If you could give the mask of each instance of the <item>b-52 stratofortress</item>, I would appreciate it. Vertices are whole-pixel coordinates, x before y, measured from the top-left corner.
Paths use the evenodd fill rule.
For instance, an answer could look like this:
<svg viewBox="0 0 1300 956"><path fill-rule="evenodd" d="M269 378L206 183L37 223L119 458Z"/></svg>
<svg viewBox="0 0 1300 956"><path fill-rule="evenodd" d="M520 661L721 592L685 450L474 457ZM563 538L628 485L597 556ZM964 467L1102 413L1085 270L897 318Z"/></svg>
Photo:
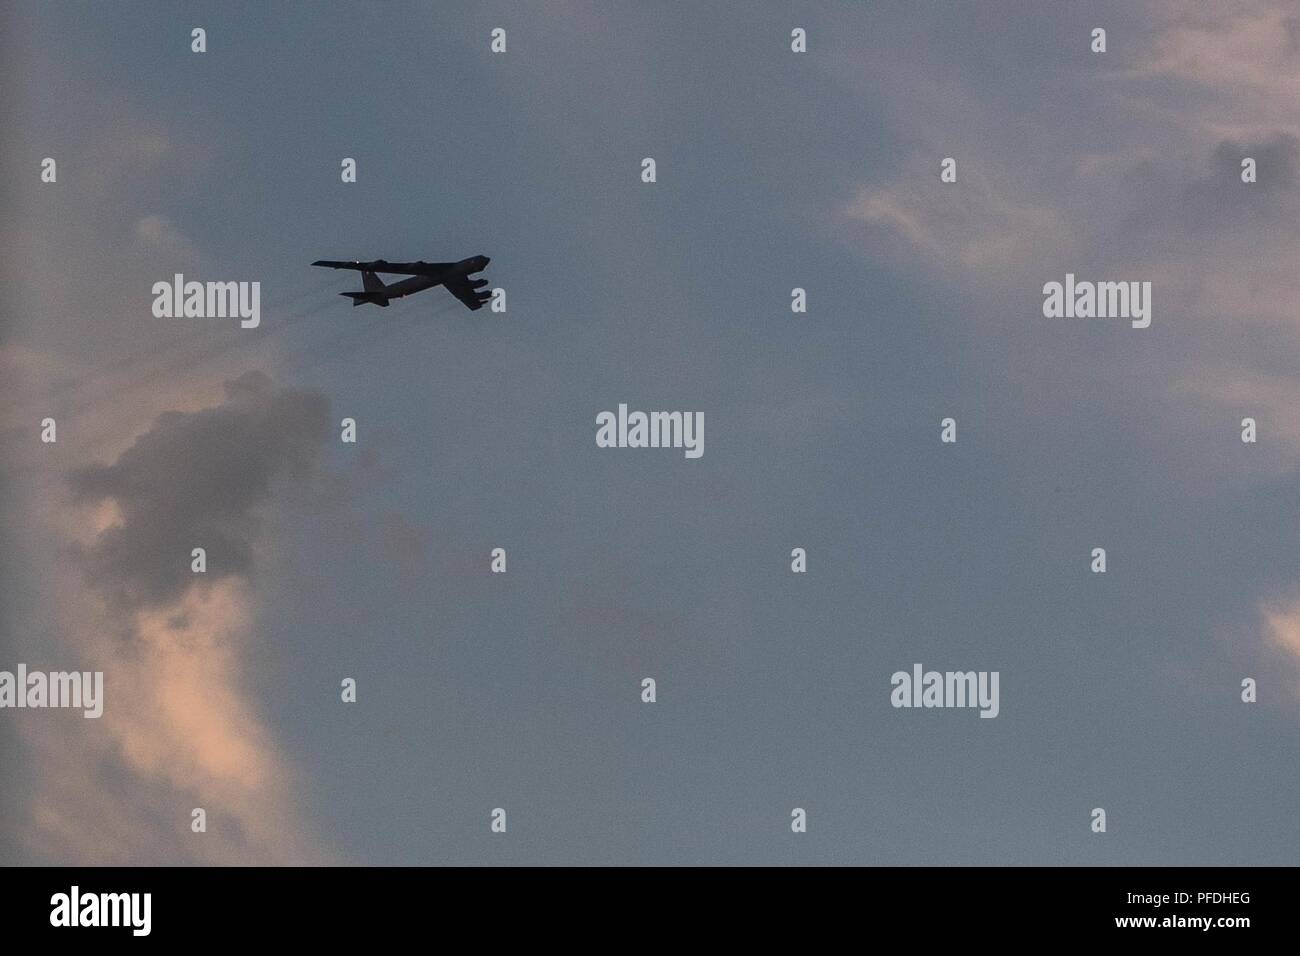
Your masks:
<svg viewBox="0 0 1300 956"><path fill-rule="evenodd" d="M486 278L471 280L469 276L486 268L491 259L487 256L479 255L456 262L389 262L384 260L358 261L317 260L311 265L340 269L360 270L364 291L339 293L352 299L354 307L367 302L386 308L392 299L400 298L441 284L471 310L479 310L491 297L491 293L482 288L489 284ZM410 277L387 285L379 278L378 273L404 275Z"/></svg>

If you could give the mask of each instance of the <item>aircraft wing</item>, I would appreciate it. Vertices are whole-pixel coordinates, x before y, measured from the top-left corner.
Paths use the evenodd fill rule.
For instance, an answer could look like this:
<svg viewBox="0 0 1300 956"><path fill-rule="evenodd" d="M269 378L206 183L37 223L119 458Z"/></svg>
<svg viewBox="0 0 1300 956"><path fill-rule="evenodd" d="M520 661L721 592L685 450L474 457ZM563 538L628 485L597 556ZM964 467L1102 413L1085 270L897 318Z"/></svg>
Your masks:
<svg viewBox="0 0 1300 956"><path fill-rule="evenodd" d="M349 269L361 271L393 274L438 276L455 263L430 263L421 261L401 263L391 263L385 260L359 261L317 260L311 265L339 269Z"/></svg>
<svg viewBox="0 0 1300 956"><path fill-rule="evenodd" d="M491 299L491 293L474 287L463 275L444 281L444 285L451 293L471 310L478 310ZM480 284L487 284L485 280Z"/></svg>

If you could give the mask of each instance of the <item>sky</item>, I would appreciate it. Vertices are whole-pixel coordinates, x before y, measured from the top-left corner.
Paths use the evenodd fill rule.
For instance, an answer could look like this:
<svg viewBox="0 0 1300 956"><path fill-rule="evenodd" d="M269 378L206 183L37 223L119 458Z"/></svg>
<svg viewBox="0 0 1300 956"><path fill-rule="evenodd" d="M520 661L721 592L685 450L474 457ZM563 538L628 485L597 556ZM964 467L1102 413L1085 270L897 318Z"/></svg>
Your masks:
<svg viewBox="0 0 1300 956"><path fill-rule="evenodd" d="M321 3L306 11L258 3L10 3L2 16L4 206L0 333L0 669L103 670L104 717L57 710L0 711L0 862L33 864L874 865L1239 865L1295 863L1300 842L1291 799L1300 784L1300 458L1299 12L1286 0L1215 3ZM452 261L481 253L508 309L470 313L438 288L375 310L340 298L357 277L310 268L316 258ZM1152 282L1152 323L1044 317L1042 287L1066 277ZM705 452L597 448L595 416L618 407L704 412ZM891 674L925 668L1000 673L1000 714L891 707ZM152 284L186 278L261 282L261 323L154 317ZM190 548L208 548L208 573L190 573ZM342 418L356 419L358 442L340 442ZM39 441L44 417L57 420L57 443ZM1094 547L1107 549L1106 574L1089 570ZM1258 442L1241 442L1242 418L1257 420ZM791 573L794 547L807 549L808 572ZM1257 159L1257 182L1240 181L1244 156Z"/></svg>

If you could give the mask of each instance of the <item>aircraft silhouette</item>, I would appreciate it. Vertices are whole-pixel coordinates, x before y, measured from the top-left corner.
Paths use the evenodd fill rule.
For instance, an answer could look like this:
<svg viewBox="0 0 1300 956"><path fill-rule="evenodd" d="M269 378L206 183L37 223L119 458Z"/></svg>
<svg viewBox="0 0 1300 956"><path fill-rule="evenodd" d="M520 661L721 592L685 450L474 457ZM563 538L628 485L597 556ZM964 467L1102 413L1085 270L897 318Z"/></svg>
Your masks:
<svg viewBox="0 0 1300 956"><path fill-rule="evenodd" d="M384 260L356 261L317 260L311 265L339 269L360 270L364 291L339 293L353 300L353 307L368 302L386 308L392 299L400 298L441 284L471 310L479 310L491 297L491 293L483 290L489 281L484 278L471 281L469 276L486 268L491 259L486 256L480 255L454 262L429 263L424 261L391 263ZM376 273L405 275L410 277L390 284L385 284Z"/></svg>

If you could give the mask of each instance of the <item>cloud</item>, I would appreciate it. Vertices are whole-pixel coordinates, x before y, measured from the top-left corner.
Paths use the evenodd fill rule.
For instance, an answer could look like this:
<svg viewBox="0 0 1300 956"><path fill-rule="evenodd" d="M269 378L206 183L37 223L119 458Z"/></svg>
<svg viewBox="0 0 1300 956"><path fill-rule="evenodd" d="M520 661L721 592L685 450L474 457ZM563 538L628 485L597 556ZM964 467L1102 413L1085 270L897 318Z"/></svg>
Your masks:
<svg viewBox="0 0 1300 956"><path fill-rule="evenodd" d="M1289 653L1300 663L1300 601L1294 601L1285 605L1266 608L1263 610L1268 636L1273 643Z"/></svg>
<svg viewBox="0 0 1300 956"><path fill-rule="evenodd" d="M1203 103L1196 122L1209 126L1240 128L1265 125L1298 129L1294 105L1296 76L1300 73L1300 12L1292 3L1273 0L1247 0L1203 5L1167 0L1160 6L1163 27L1155 38L1151 55L1128 73L1129 78L1160 78L1195 87Z"/></svg>
<svg viewBox="0 0 1300 956"><path fill-rule="evenodd" d="M177 601L195 580L188 563L192 548L204 547L209 561L208 581L250 572L257 522L252 510L269 496L273 479L283 474L298 478L307 470L328 431L328 401L317 392L276 392L264 373L250 373L228 384L226 404L192 413L167 412L111 465L90 466L72 473L71 484L79 503L95 503L111 498L122 512L124 522L103 532L91 547L79 551L89 584L102 590L114 603L131 610Z"/></svg>
<svg viewBox="0 0 1300 956"><path fill-rule="evenodd" d="M1260 609L1263 620L1266 638L1273 647L1285 653L1293 669L1293 674L1300 673L1300 597L1282 601L1265 602ZM1296 698L1300 700L1300 681L1293 685Z"/></svg>
<svg viewBox="0 0 1300 956"><path fill-rule="evenodd" d="M1300 463L1300 431L1289 426L1288 404L1300 390L1300 378L1274 358L1300 344L1300 284L1294 265L1300 255L1300 132L1294 108L1294 78L1300 65L1300 15L1290 3L1244 1L1214 5L1160 4L1133 10L1134 21L1112 30L1112 53L1084 56L1049 74L1033 59L1016 67L1051 89L1051 97L1026 97L1023 84L978 83L979 95L958 91L955 102L888 117L890 133L907 143L904 161L851 187L838 210L853 228L847 234L868 259L922 281L936 279L967 303L959 318L993 341L1015 338L1017 354L1032 349L1035 365L1061 369L1053 384L1067 394L1071 375L1082 388L1141 381L1150 397L1137 411L1153 419L1142 428L1158 444L1160 434L1190 435L1207 423L1254 414L1271 419L1265 445L1245 466L1257 481ZM1038 289L1069 271L1086 278L1151 280L1156 312L1152 334L1099 338L1086 368L1077 363L1075 328L1041 325ZM894 66L906 77L932 64L910 49L855 68L895 91ZM1220 482L1219 461L1204 457L1187 479ZM939 159L952 154L958 161L958 183L940 183ZM1257 161L1258 181L1243 184L1241 162L1248 155ZM1048 108L1063 96L1091 105L1081 112ZM959 58L949 72L960 79L970 67ZM891 97L910 104L918 99L901 90ZM1194 408L1181 404L1190 392L1200 398ZM1051 408L1050 397L1025 407ZM923 86L919 102L933 99Z"/></svg>
<svg viewBox="0 0 1300 956"><path fill-rule="evenodd" d="M62 621L81 668L105 671L105 715L92 727L47 720L27 722L37 781L26 829L30 849L38 860L99 864L180 863L320 863L330 858L307 834L295 770L282 756L249 691L245 662L255 634L256 552L260 511L270 505L277 489L300 488L311 476L328 429L328 400L317 392L275 388L265 374L249 373L227 384L224 403L195 411L165 413L111 464L79 468L69 478L74 495L64 521L80 520L85 530L74 549L88 592L63 581L64 593L87 596L65 602ZM190 572L190 549L208 548L208 574ZM208 833L190 833L190 810L198 806L208 813Z"/></svg>
<svg viewBox="0 0 1300 956"><path fill-rule="evenodd" d="M1130 210L1114 228L1115 238L1128 239L1118 250L1132 255L1159 238L1162 245L1179 252L1201 254L1213 250L1219 251L1246 243L1295 241L1300 235L1300 201L1295 194L1296 174L1300 161L1300 141L1292 134L1277 131L1259 137L1221 140L1210 147L1205 143L1197 143L1197 155L1202 161L1203 175L1173 176L1162 164L1147 160L1119 173L1117 179ZM1242 161L1248 156L1256 161L1257 181L1249 184L1242 182ZM1252 249L1238 249L1239 259L1248 260Z"/></svg>
<svg viewBox="0 0 1300 956"><path fill-rule="evenodd" d="M151 249L160 249L175 257L182 257L190 261L197 259L197 251L192 241L166 217L156 214L149 214L136 221L135 232L137 240Z"/></svg>
<svg viewBox="0 0 1300 956"><path fill-rule="evenodd" d="M928 266L943 272L964 272L999 275L1022 271L1045 258L1064 254L1071 244L1071 232L1058 209L1017 198L1014 190L998 189L971 164L959 164L960 185L939 183L938 163L929 163L934 169L921 169L919 160L908 177L883 186L861 188L845 211L849 219L866 223L873 254L896 261L919 256Z"/></svg>

